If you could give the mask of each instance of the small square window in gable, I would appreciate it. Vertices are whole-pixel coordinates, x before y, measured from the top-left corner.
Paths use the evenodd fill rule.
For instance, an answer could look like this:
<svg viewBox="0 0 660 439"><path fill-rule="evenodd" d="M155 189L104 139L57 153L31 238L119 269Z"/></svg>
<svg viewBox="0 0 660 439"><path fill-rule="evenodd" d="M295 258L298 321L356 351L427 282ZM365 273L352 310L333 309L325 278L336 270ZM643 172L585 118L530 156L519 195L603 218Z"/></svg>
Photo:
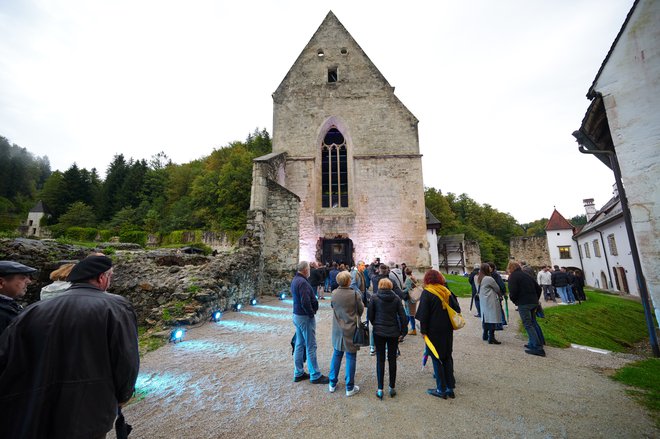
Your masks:
<svg viewBox="0 0 660 439"><path fill-rule="evenodd" d="M338 67L331 67L329 68L328 69L328 83L336 83L338 79L337 68Z"/></svg>

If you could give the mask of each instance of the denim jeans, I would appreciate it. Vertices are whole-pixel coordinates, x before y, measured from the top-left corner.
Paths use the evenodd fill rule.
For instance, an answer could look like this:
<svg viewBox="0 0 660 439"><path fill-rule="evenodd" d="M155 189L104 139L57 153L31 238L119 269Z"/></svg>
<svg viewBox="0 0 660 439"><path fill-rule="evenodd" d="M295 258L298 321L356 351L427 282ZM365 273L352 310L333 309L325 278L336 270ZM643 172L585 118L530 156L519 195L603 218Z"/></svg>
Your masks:
<svg viewBox="0 0 660 439"><path fill-rule="evenodd" d="M436 389L441 392L444 392L448 389L454 389L456 385L453 368L453 358L450 356L441 360L437 359L427 346L425 353L431 358L434 370L434 373L436 381Z"/></svg>
<svg viewBox="0 0 660 439"><path fill-rule="evenodd" d="M316 322L314 317L304 316L293 314L293 322L296 329L296 341L294 351L294 371L295 377L299 377L304 373L303 356L303 351L306 351L307 363L310 376L312 380L318 379L321 375L320 369L318 366L316 353L317 349L316 336Z"/></svg>
<svg viewBox="0 0 660 439"><path fill-rule="evenodd" d="M354 379L356 367L356 353L346 352L346 364L345 373L346 391L351 391L354 387ZM345 353L334 348L334 351L330 366L329 378L331 386L336 386L338 381L338 376L344 354Z"/></svg>
<svg viewBox="0 0 660 439"><path fill-rule="evenodd" d="M566 291L568 302L569 303L574 303L575 301L575 297L573 293L573 289L571 285L569 285L565 288L567 288L567 293Z"/></svg>
<svg viewBox="0 0 660 439"><path fill-rule="evenodd" d="M556 287L556 290L562 301L562 303L567 303L569 302L567 292L567 287L565 286L561 287Z"/></svg>
<svg viewBox="0 0 660 439"><path fill-rule="evenodd" d="M528 345L530 350L537 351L543 351L542 331L536 320L535 314L535 310L538 305L536 304L526 304L524 305L518 305L518 311L523 325L528 335Z"/></svg>

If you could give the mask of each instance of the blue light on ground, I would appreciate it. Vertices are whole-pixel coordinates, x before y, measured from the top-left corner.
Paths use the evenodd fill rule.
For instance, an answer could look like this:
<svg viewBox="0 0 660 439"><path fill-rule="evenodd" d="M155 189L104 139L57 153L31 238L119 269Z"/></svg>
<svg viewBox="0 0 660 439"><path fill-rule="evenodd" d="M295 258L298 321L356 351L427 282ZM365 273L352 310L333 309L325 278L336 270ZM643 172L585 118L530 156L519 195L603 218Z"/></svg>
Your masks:
<svg viewBox="0 0 660 439"><path fill-rule="evenodd" d="M217 326L226 328L232 331L265 333L278 334L281 332L281 328L275 325L261 324L244 322L238 321L226 320L222 320L215 325Z"/></svg>
<svg viewBox="0 0 660 439"><path fill-rule="evenodd" d="M187 341L176 346L176 350L182 350L200 352L208 355L211 354L216 354L220 356L236 356L240 353L242 348L240 344L220 342L211 340L197 339Z"/></svg>
<svg viewBox="0 0 660 439"><path fill-rule="evenodd" d="M289 321L293 319L290 308L286 314L280 314L270 313L251 311L242 311L242 314L251 316L264 318L269 319L285 320Z"/></svg>
<svg viewBox="0 0 660 439"><path fill-rule="evenodd" d="M179 396L186 392L192 375L188 373L175 374L169 373L158 374L156 373L139 373L137 379L135 387L137 396L157 395L158 396Z"/></svg>
<svg viewBox="0 0 660 439"><path fill-rule="evenodd" d="M289 307L274 306L270 305L266 305L258 304L255 308L273 311L282 311L291 312L291 308Z"/></svg>

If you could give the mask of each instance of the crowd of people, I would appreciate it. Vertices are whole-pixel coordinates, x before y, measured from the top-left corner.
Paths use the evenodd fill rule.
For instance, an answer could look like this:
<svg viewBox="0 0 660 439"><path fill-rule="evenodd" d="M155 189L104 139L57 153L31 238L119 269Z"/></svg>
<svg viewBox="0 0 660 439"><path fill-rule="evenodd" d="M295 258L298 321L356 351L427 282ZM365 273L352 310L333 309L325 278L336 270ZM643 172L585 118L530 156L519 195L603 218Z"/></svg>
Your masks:
<svg viewBox="0 0 660 439"><path fill-rule="evenodd" d="M370 354L376 356L376 372L375 395L382 400L386 390L390 397L396 396L397 358L400 354L399 346L407 335L418 335L418 330L425 340L424 359L430 358L433 364L435 385L426 391L429 395L445 399L456 397L453 358L453 328L449 311L462 312L457 297L448 289L445 277L438 270L428 270L420 283L406 264L383 264L377 258L368 266L362 260L350 271L340 264L331 264L328 268L316 263L301 262L291 286L293 301L293 321L296 330L294 356L294 383L309 379L313 384L327 384L331 393L336 392L342 360L346 355L345 390L348 397L361 391L355 380L358 347L353 338L365 312L370 329ZM508 289L493 263L485 263L477 266L470 278L476 301L477 316L482 320L484 341L496 345L501 343L495 338L495 332L502 329L508 323L501 303ZM545 356L543 333L535 320L541 289L534 278L522 270L520 264L512 263L507 267L513 279L509 284L509 293L512 301L516 304L529 338L524 352L532 355ZM332 339L333 353L327 378L320 372L316 356L317 347L315 315L323 293L330 293L333 312ZM384 386L386 369L388 373L388 388ZM306 356L309 374L303 369ZM327 283L331 291L324 289Z"/></svg>

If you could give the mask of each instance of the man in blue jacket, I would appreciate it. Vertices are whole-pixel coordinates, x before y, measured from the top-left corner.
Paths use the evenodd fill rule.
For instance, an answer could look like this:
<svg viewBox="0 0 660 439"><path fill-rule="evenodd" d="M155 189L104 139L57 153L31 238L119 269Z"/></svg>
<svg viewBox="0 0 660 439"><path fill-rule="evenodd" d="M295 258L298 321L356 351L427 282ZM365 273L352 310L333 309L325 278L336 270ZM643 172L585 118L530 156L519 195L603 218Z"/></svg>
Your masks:
<svg viewBox="0 0 660 439"><path fill-rule="evenodd" d="M329 384L329 378L321 374L316 355L317 346L316 339L316 325L315 316L319 306L312 287L308 280L310 269L308 262L302 261L298 265L296 274L291 284L291 291L293 299L293 321L296 331L294 354L294 382L299 382L308 379L315 384ZM304 371L303 351L306 351L309 374Z"/></svg>

